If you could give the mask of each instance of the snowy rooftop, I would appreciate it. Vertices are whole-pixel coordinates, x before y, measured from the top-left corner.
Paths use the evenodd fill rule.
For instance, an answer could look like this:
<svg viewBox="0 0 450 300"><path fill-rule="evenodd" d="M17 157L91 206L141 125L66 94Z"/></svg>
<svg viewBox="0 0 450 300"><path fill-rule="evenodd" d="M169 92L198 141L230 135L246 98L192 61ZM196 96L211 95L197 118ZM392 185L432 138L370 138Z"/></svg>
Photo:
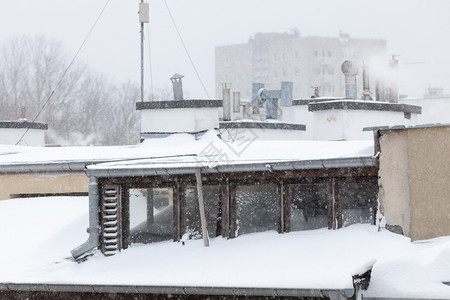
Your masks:
<svg viewBox="0 0 450 300"><path fill-rule="evenodd" d="M141 147L148 149L148 159L130 160L92 165L88 167L88 174L103 174L101 170L135 170L139 169L152 175L152 170L163 170L168 173L185 173L194 168L203 168L207 172L222 172L241 170L248 168L262 170L281 168L289 169L312 168L319 168L337 166L336 162L344 161L349 166L371 166L373 159L373 141L292 141L250 140L244 141L226 142L217 137L214 131L209 131L197 141L193 136L185 134L173 135L163 139L153 139L144 141ZM300 165L293 164L300 161Z"/></svg>
<svg viewBox="0 0 450 300"><path fill-rule="evenodd" d="M67 164L82 163L80 170L84 169L84 163L95 163L110 162L102 164L89 166L89 169L122 168L179 168L184 166L195 167L208 167L222 165L241 165L259 163L268 163L298 161L309 161L357 158L371 158L374 153L372 140L366 141L274 141L251 139L226 142L218 138L215 131L209 131L198 139L188 134L176 134L163 138L146 140L141 144L133 146L87 147L31 147L0 145L0 171L12 170L16 167L35 165L48 166L54 164Z"/></svg>
<svg viewBox="0 0 450 300"><path fill-rule="evenodd" d="M371 225L355 225L337 230L323 229L282 234L267 232L243 235L229 241L220 237L211 240L209 248L204 248L201 240L186 240L184 244L170 241L144 245L136 244L112 257L105 257L99 251L82 264L70 260L70 250L87 240L86 228L88 223L88 197L54 197L50 198L32 198L0 201L0 237L5 242L0 249L0 283L72 284L77 285L120 285L164 287L171 286L257 288L331 289L352 290L352 275L363 272L373 265L372 276L365 297L389 297L450 299L450 287L442 282L450 282L450 236L426 241L411 242L408 238L388 232Z"/></svg>

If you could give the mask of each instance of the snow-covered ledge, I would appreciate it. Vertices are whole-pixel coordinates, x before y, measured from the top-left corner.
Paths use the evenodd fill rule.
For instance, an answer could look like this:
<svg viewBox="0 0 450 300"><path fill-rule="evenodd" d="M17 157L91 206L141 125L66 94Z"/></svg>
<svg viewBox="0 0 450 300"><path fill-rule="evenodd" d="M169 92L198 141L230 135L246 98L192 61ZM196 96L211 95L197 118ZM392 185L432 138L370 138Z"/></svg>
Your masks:
<svg viewBox="0 0 450 300"><path fill-rule="evenodd" d="M223 100L180 100L178 101L165 101L143 102L136 102L136 109L141 111L141 136L150 135L156 135L178 133L197 133L219 127L219 109L223 104Z"/></svg>
<svg viewBox="0 0 450 300"><path fill-rule="evenodd" d="M220 131L222 139L226 141L241 142L250 142L256 140L303 140L306 126L302 124L297 124L282 122L277 120L269 121L242 120L240 121L226 121L220 122Z"/></svg>

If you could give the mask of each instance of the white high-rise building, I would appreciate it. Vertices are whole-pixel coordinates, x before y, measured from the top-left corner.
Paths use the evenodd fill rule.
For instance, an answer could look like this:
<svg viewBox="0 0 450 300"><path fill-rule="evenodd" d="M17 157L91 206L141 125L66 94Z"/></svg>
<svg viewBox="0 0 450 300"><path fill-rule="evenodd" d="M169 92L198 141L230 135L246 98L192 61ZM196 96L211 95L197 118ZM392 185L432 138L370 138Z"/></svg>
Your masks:
<svg viewBox="0 0 450 300"><path fill-rule="evenodd" d="M316 36L302 37L296 29L289 33L258 33L249 39L248 43L242 44L219 46L215 48L215 68L216 98L222 98L222 83L232 83L232 91L240 91L242 98L251 98L251 86L254 81L264 83L268 89L279 89L281 81L292 81L294 85L294 99L310 97L313 93L312 87L319 87L320 96L344 96L344 78L340 70L342 62L349 59L360 64L364 63L368 64L375 59L386 60L386 39L369 39L351 38L348 34L340 33L338 37L320 37ZM360 92L362 92L362 84L358 84ZM358 76L360 80L363 76Z"/></svg>

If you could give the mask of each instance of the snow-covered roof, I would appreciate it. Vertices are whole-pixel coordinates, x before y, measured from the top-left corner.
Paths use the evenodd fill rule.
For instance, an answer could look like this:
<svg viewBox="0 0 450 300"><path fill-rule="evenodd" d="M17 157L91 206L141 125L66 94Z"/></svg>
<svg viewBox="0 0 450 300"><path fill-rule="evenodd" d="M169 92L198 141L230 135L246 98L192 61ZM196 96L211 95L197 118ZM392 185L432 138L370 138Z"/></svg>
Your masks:
<svg viewBox="0 0 450 300"><path fill-rule="evenodd" d="M120 161L87 166L88 174L106 175L102 170L115 170L115 175L119 175L120 171L141 171L140 175L149 175L156 174L154 170L161 170L163 174L172 174L191 173L193 168L203 168L205 172L225 172L250 170L257 171L283 169L312 169L330 167L373 166L375 163L373 141L304 141L286 140L282 141L264 140L254 140L227 142L218 138L214 131L209 131L197 141L193 136L185 134L174 135L161 139L153 139L144 141L142 147L148 149L148 158L144 159Z"/></svg>
<svg viewBox="0 0 450 300"><path fill-rule="evenodd" d="M308 107L309 111L332 110L336 109L365 110L385 111L398 112L409 113L422 114L422 107L408 104L383 102L378 101L358 100L342 99L340 100L334 100L310 103Z"/></svg>
<svg viewBox="0 0 450 300"><path fill-rule="evenodd" d="M184 244L170 241L144 245L136 244L112 257L105 257L99 251L82 264L70 260L70 250L87 240L86 228L88 221L88 197L52 197L19 199L0 201L0 236L4 242L0 248L0 290L14 283L32 283L46 285L65 285L66 290L71 287L88 288L97 285L113 291L116 286L124 290L137 290L137 286L172 291L177 287L183 292L183 287L215 287L240 289L251 288L288 290L322 289L352 290L352 276L365 271L368 267L373 266L369 288L363 299L368 297L450 299L450 288L442 282L450 282L450 236L426 241L411 242L409 238L383 230L371 225L355 225L337 230L323 229L279 234L273 231L243 235L229 241L220 237L211 239L209 248L204 248L202 240L185 240Z"/></svg>
<svg viewBox="0 0 450 300"><path fill-rule="evenodd" d="M200 167L228 165L241 165L261 163L275 163L319 161L328 160L339 160L357 158L367 158L360 164L369 163L373 155L373 141L297 141L287 140L283 141L263 140L236 140L232 142L227 142L218 138L215 131L209 131L198 139L188 134L176 134L163 138L145 140L142 144L131 146L88 147L30 147L6 145L0 145L0 172L10 172L24 170L52 170L52 166L64 170L82 170L89 164L88 170L96 170L108 168L174 168L186 166L193 167ZM105 164L92 165L96 163L103 163Z"/></svg>

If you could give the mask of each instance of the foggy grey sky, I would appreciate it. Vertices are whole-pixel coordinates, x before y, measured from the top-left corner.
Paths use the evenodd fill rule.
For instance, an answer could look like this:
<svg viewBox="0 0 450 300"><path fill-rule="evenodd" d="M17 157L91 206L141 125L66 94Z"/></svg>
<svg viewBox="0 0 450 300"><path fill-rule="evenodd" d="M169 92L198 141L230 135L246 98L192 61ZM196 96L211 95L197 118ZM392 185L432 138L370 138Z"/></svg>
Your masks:
<svg viewBox="0 0 450 300"><path fill-rule="evenodd" d="M400 54L400 93L418 97L422 96L427 85L443 87L445 93L450 93L450 17L450 0L373 0L167 0L185 43L207 88L209 95L214 98L214 46L247 42L249 37L258 32L287 32L292 28L297 28L303 36L338 36L339 30L360 38L387 38L389 54ZM72 58L107 0L0 0L0 44L9 38L24 35L30 36L41 35L61 41ZM138 14L138 0L112 0L78 58L86 62L96 70L118 80L131 80L139 83L140 69L140 44ZM168 78L175 73L185 74L184 84L185 94L190 98L207 98L191 66L172 24L163 0L150 0L150 22L149 26L153 68L153 80L155 89L171 86ZM148 53L146 48L146 90L150 89L148 58ZM402 64L422 62L425 64Z"/></svg>

